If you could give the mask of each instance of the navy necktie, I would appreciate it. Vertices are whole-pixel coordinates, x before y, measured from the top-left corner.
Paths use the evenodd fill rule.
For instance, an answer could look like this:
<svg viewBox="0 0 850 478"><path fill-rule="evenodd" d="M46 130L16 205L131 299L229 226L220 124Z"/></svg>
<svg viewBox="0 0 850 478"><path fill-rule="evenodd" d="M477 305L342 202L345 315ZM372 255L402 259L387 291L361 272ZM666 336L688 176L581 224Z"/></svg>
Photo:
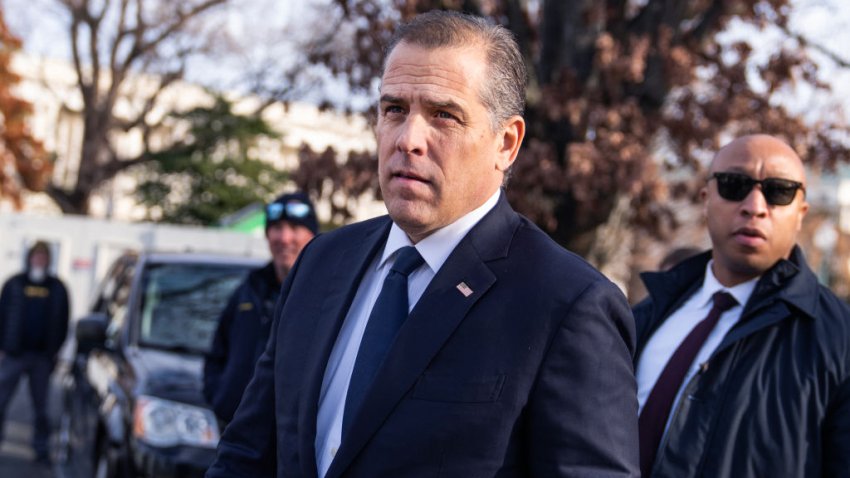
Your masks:
<svg viewBox="0 0 850 478"><path fill-rule="evenodd" d="M728 292L718 291L712 296L713 306L707 317L697 324L674 352L655 384L646 401L639 417L639 436L641 476L649 477L672 406L679 389L698 352L723 313L738 303Z"/></svg>
<svg viewBox="0 0 850 478"><path fill-rule="evenodd" d="M370 314L358 352L350 381L344 408L342 435L345 436L355 415L361 406L363 400L399 329L409 314L408 289L408 275L423 264L424 260L414 246L406 246L399 250L391 268L383 283L382 288Z"/></svg>

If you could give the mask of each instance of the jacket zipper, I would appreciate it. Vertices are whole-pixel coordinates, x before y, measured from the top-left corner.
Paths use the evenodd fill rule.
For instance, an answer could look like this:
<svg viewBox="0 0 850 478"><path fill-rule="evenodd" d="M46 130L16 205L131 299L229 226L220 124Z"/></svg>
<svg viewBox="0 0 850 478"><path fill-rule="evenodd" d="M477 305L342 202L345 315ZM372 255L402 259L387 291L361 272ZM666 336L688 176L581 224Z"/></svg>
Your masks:
<svg viewBox="0 0 850 478"><path fill-rule="evenodd" d="M656 455L650 475L653 475L660 463L659 456L666 446L670 429L675 419L678 418L684 400L691 400L692 395L691 392L695 385L696 379L701 376L704 372L708 370L710 357L706 361L700 364L695 374L690 379L683 390L673 410L672 415L668 418L667 425L656 453Z"/></svg>

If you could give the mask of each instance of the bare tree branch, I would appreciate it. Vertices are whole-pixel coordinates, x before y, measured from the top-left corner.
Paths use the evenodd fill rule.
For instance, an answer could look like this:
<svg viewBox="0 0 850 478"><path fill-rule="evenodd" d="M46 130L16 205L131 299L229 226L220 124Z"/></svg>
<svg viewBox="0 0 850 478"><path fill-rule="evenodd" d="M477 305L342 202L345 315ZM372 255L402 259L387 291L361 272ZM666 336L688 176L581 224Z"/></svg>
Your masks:
<svg viewBox="0 0 850 478"><path fill-rule="evenodd" d="M117 71L117 56L123 42L130 34L132 31L126 28L127 16L127 12L129 0L121 0L120 9L117 24L117 30L110 49L110 71L114 72Z"/></svg>
<svg viewBox="0 0 850 478"><path fill-rule="evenodd" d="M202 47L202 40L194 39L184 46L178 45L187 29L213 7L224 4L227 0L206 0L189 5L185 2L162 2L160 7L170 6L173 11L170 17L144 0L106 0L99 2L88 0L56 0L70 13L69 32L74 67L78 75L77 85L83 97L83 134L79 168L72 189L64 195L53 193L63 211L81 213L87 212L89 196L98 186L126 168L148 159L151 134L156 125L149 122L149 115L161 97L161 92L183 76L186 58ZM115 106L120 96L126 93L126 80L133 70L158 78L157 83L151 91L135 90L129 93L134 96L133 101L141 101L141 109L129 121L116 118ZM137 158L123 158L111 143L112 133L119 131L129 132L137 128L142 136L145 153ZM178 52L158 52L159 47L170 42L179 46ZM164 74L157 67L171 64ZM164 15L156 20L148 19L149 15Z"/></svg>
<svg viewBox="0 0 850 478"><path fill-rule="evenodd" d="M64 3L69 6L71 15L71 22L69 30L73 64L77 75L77 83L85 104L91 103L92 87L86 82L81 59L78 41L80 34L80 29L81 21L79 11L69 2L65 1Z"/></svg>
<svg viewBox="0 0 850 478"><path fill-rule="evenodd" d="M186 22L207 10L226 2L226 0L208 0L193 7L185 13L181 9L181 4L177 3L176 19L158 35L150 41L138 43L137 55L144 54L157 47L163 42L185 26ZM128 62L134 58L128 56Z"/></svg>
<svg viewBox="0 0 850 478"><path fill-rule="evenodd" d="M778 27L786 34L798 42L802 48L810 48L822 54L837 65L843 68L850 68L850 61L849 61L823 45L819 43L815 42L801 34L792 31L787 24L779 24Z"/></svg>
<svg viewBox="0 0 850 478"><path fill-rule="evenodd" d="M96 96L100 89L101 73L101 65L99 51L99 26L108 5L108 1L104 2L103 8L100 14L94 14L89 10L90 0L83 2L83 21L88 27L89 41L88 41L90 60L92 70L91 83Z"/></svg>

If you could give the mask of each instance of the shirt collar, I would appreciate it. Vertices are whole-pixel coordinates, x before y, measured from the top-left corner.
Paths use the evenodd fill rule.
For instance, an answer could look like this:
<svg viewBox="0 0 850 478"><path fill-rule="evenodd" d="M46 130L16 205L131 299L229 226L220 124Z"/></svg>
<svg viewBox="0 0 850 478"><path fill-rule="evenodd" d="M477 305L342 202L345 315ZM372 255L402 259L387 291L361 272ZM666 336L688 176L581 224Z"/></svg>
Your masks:
<svg viewBox="0 0 850 478"><path fill-rule="evenodd" d="M703 285L700 291L700 296L698 304L702 307L706 306L712 299L713 294L719 291L726 291L732 295L737 301L739 306L744 306L749 299L758 281L759 277L754 278L750 280L732 287L726 287L721 284L713 273L712 267L713 263L713 259L708 261L705 272Z"/></svg>
<svg viewBox="0 0 850 478"><path fill-rule="evenodd" d="M457 245L466 235L497 203L501 193L500 187L484 204L466 214L452 223L439 229L414 245L434 274L439 270ZM378 268L381 268L394 253L403 247L413 245L406 233L393 221Z"/></svg>

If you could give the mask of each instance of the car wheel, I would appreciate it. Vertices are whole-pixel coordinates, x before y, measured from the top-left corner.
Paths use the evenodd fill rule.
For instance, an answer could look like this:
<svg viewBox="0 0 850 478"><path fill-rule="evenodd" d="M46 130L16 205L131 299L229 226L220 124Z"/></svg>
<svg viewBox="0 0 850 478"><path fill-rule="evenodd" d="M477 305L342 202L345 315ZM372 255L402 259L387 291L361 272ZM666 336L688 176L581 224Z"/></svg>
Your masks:
<svg viewBox="0 0 850 478"><path fill-rule="evenodd" d="M122 469L120 459L117 451L111 448L104 439L98 447L98 452L96 458L94 474L94 478L122 478L126 475Z"/></svg>
<svg viewBox="0 0 850 478"><path fill-rule="evenodd" d="M94 478L112 478L114 475L114 473L110 466L108 457L104 454L99 454L98 457L95 470Z"/></svg>

